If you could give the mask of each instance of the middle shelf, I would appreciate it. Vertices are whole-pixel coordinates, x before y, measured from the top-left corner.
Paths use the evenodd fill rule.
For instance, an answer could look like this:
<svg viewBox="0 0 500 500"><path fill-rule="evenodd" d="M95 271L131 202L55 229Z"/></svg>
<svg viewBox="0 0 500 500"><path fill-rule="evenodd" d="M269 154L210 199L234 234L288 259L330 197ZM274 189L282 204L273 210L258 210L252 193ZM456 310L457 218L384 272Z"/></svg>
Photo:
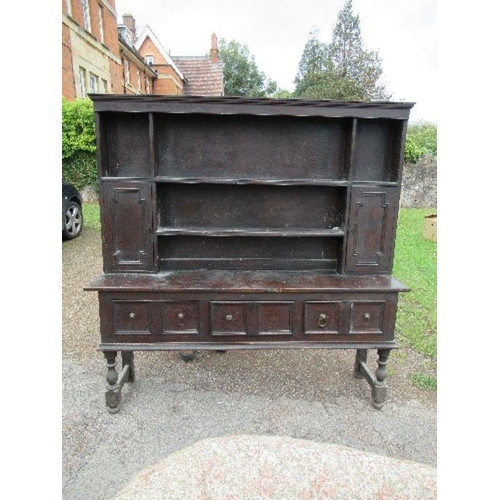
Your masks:
<svg viewBox="0 0 500 500"><path fill-rule="evenodd" d="M155 233L160 236L165 235L205 236L210 237L256 236L283 237L341 237L345 235L344 231L337 227L331 228L320 228L316 229L302 228L296 228L292 229L286 228L216 228L194 227L160 227Z"/></svg>
<svg viewBox="0 0 500 500"><path fill-rule="evenodd" d="M344 236L344 231L347 196L347 186L310 186L296 185L292 186L189 184L176 184L162 183L156 185L157 235L239 236Z"/></svg>

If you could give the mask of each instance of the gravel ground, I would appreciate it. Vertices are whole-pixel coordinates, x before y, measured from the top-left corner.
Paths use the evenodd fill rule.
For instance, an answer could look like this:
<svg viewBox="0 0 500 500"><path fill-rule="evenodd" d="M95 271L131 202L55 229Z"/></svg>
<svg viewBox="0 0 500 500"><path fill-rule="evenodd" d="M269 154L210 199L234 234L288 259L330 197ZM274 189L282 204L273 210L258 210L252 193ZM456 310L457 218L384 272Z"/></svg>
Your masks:
<svg viewBox="0 0 500 500"><path fill-rule="evenodd" d="M198 352L194 361L186 363L174 352L136 353L136 383L124 386L122 411L112 416L104 408L105 370L104 355L96 350L99 342L99 321L97 292L83 292L83 287L102 272L100 233L85 229L78 239L62 243L63 268L62 369L63 393L63 496L65 500L111 499L140 471L174 453L207 438L243 435L266 435L283 436L346 446L380 455L437 466L437 399L435 393L420 390L410 385L408 375L426 363L425 359L407 348L394 351L389 360L388 399L382 411L372 409L369 385L365 381L352 378L354 351L311 350ZM369 356L369 363L373 366L374 358Z"/></svg>

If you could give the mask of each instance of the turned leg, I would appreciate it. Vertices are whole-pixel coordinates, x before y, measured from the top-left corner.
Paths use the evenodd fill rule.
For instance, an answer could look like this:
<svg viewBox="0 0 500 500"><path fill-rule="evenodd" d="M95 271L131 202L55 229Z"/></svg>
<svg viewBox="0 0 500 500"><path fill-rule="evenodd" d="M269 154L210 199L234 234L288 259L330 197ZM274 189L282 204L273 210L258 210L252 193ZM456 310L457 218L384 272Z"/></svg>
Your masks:
<svg viewBox="0 0 500 500"><path fill-rule="evenodd" d="M367 349L357 349L356 352L354 368L354 376L357 378L363 378L363 374L361 370L361 363L366 363L367 361Z"/></svg>
<svg viewBox="0 0 500 500"><path fill-rule="evenodd" d="M107 389L105 394L106 408L110 413L118 413L121 400L121 388L118 384L118 380L119 376L116 368L117 362L116 363L117 351L105 351L104 354L106 360L107 370L106 380L107 384Z"/></svg>
<svg viewBox="0 0 500 500"><path fill-rule="evenodd" d="M387 376L386 367L390 351L389 349L378 349L378 358L377 362L378 366L375 372L375 383L372 388L373 406L378 409L382 407L387 395L387 385L385 381Z"/></svg>
<svg viewBox="0 0 500 500"><path fill-rule="evenodd" d="M135 378L134 358L133 351L122 351L122 369L120 373L117 370L117 351L105 351L104 353L108 370L106 378L107 384L107 389L105 394L106 408L109 413L116 413L119 411L122 397L122 388L125 382L134 382Z"/></svg>

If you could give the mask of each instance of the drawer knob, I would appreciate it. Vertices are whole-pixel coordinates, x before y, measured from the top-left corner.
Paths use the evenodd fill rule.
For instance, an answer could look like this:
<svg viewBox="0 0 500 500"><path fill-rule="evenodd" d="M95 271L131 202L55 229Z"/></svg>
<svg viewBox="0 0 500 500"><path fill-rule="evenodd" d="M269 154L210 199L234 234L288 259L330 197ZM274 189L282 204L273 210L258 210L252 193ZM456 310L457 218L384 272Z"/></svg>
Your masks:
<svg viewBox="0 0 500 500"><path fill-rule="evenodd" d="M136 315L134 312L131 312L129 315L130 318L133 319L137 316Z"/></svg>
<svg viewBox="0 0 500 500"><path fill-rule="evenodd" d="M185 318L185 314L183 312L179 312L181 313L178 313L177 317L180 319L184 319Z"/></svg>
<svg viewBox="0 0 500 500"><path fill-rule="evenodd" d="M233 320L233 316L230 314L229 314L225 316L225 318L227 321L231 321Z"/></svg>
<svg viewBox="0 0 500 500"><path fill-rule="evenodd" d="M321 313L318 318L317 323L320 328L325 328L327 325L327 315L323 313Z"/></svg>
<svg viewBox="0 0 500 500"><path fill-rule="evenodd" d="M371 317L369 313L364 313L363 317L365 318L363 319L369 320Z"/></svg>

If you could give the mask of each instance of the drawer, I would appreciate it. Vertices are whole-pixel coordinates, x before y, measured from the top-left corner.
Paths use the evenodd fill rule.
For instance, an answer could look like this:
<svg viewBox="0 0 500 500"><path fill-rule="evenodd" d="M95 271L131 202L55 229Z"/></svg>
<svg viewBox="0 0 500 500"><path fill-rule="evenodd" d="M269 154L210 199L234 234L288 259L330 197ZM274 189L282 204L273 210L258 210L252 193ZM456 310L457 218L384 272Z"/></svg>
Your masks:
<svg viewBox="0 0 500 500"><path fill-rule="evenodd" d="M292 301L281 301L279 302L273 302L257 303L258 318L258 335L292 335L292 309L294 302Z"/></svg>
<svg viewBox="0 0 500 500"><path fill-rule="evenodd" d="M341 306L343 302L337 301L306 301L304 304L304 322L305 334L339 334L340 330Z"/></svg>
<svg viewBox="0 0 500 500"><path fill-rule="evenodd" d="M383 301L365 301L363 302L352 302L350 309L350 316L349 333L364 334L383 334L383 327L385 308L386 303Z"/></svg>
<svg viewBox="0 0 500 500"><path fill-rule="evenodd" d="M292 327L293 309L294 301L229 301L225 302L221 301L212 301L210 304L210 322L212 335L292 335Z"/></svg>
<svg viewBox="0 0 500 500"><path fill-rule="evenodd" d="M164 334L199 334L200 309L200 305L199 301L179 301L177 302L163 302L161 305L161 332Z"/></svg>
<svg viewBox="0 0 500 500"><path fill-rule="evenodd" d="M211 332L213 336L224 335L246 335L248 331L247 321L248 315L248 302L218 302L212 301L210 304L210 318Z"/></svg>
<svg viewBox="0 0 500 500"><path fill-rule="evenodd" d="M152 329L151 302L147 301L113 301L113 309L115 330L116 334L121 334L125 335L130 334L152 334Z"/></svg>

